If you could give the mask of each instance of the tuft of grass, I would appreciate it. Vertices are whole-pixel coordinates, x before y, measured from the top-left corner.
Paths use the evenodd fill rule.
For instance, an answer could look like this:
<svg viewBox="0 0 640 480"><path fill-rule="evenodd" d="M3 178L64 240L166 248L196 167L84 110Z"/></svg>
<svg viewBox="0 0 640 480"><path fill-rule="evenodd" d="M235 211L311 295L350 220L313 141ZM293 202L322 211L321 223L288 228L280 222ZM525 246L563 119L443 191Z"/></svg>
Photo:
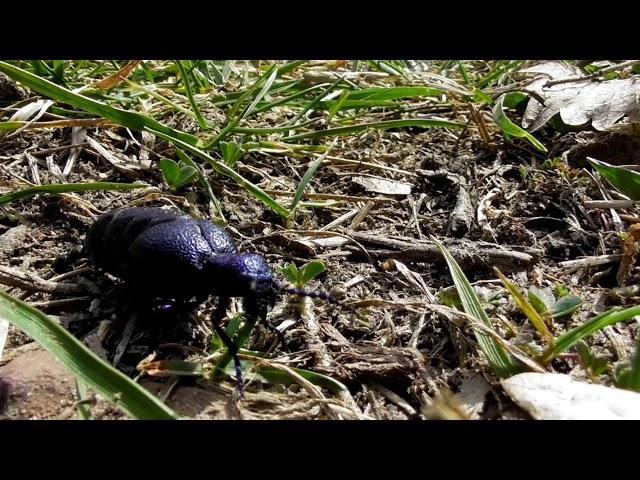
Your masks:
<svg viewBox="0 0 640 480"><path fill-rule="evenodd" d="M176 146L191 153L207 162L213 167L215 171L232 179L240 186L246 190L258 200L262 202L284 218L288 217L289 211L278 203L264 191L243 177L225 164L216 160L200 149L182 141L174 137L169 136L159 131L148 129L149 132L172 143Z"/></svg>
<svg viewBox="0 0 640 480"><path fill-rule="evenodd" d="M179 131L166 126L151 117L135 112L123 110L72 91L6 62L0 61L0 71L36 92L50 98L73 106L105 118L119 125L139 131L150 129L160 132L169 137L178 139L191 145L199 144L196 136Z"/></svg>

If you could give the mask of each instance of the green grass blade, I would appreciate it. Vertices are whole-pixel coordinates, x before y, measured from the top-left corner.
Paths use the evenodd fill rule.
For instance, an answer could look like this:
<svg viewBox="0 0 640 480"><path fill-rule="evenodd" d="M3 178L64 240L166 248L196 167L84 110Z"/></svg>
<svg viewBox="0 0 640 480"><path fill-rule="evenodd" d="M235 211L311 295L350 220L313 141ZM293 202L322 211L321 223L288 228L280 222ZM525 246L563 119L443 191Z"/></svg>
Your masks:
<svg viewBox="0 0 640 480"><path fill-rule="evenodd" d="M320 103L319 108L332 110L363 109L368 109L378 107L401 107L400 103L393 101L395 100L406 99L427 96L438 96L444 94L443 90L432 88L407 86L409 87L399 87L381 88L379 87L356 90L346 91L347 96L341 100L324 101Z"/></svg>
<svg viewBox="0 0 640 480"><path fill-rule="evenodd" d="M427 87L413 86L405 86L401 87L391 87L387 88L377 87L351 91L349 97L350 100L392 100L410 98L425 96L438 96L444 94L444 91L439 89Z"/></svg>
<svg viewBox="0 0 640 480"><path fill-rule="evenodd" d="M293 126L309 111L315 108L320 104L323 99L341 83L344 81L341 77L333 83L329 85L312 100L300 110L288 124Z"/></svg>
<svg viewBox="0 0 640 480"><path fill-rule="evenodd" d="M263 112L273 108L277 106L285 104L290 103L294 100L314 91L320 88L324 88L328 84L319 84L310 87L306 89L301 90L291 95L269 103L260 107L255 109L253 113L255 114Z"/></svg>
<svg viewBox="0 0 640 480"><path fill-rule="evenodd" d="M149 128L163 133L168 136L177 138L186 143L193 145L198 143L198 137L168 127L153 119L141 114L112 107L104 103L76 93L31 73L0 60L0 71L34 91L55 100L72 105L86 111L100 116L125 127L140 131Z"/></svg>
<svg viewBox="0 0 640 480"><path fill-rule="evenodd" d="M252 319L245 316L245 322L239 330L235 339L234 342L238 350L242 349L244 345L249 338L254 328L255 328L257 319ZM226 349L216 364L213 374L214 379L218 372L225 372L225 369L232 359L232 356L228 349Z"/></svg>
<svg viewBox="0 0 640 480"><path fill-rule="evenodd" d="M260 188L247 180L228 166L221 162L216 160L203 151L174 137L169 136L161 132L148 129L149 132L160 137L167 141L172 143L176 146L193 154L209 163L217 173L228 177L234 180L238 185L246 190L250 193L257 199L262 202L284 218L288 218L289 211L278 203Z"/></svg>
<svg viewBox="0 0 640 480"><path fill-rule="evenodd" d="M226 221L219 201L215 195L211 186L208 180L204 174L200 165L196 164L186 153L179 148L176 147L176 151L177 155L182 162L193 167L196 171L197 176L201 186L209 197L217 218L226 224Z"/></svg>
<svg viewBox="0 0 640 480"><path fill-rule="evenodd" d="M493 109L493 117L496 124L501 128L503 132L514 137L520 138L524 138L530 142L536 149L547 154L547 148L541 143L531 134L514 123L508 118L504 111L503 103L506 95L503 95L496 103Z"/></svg>
<svg viewBox="0 0 640 480"><path fill-rule="evenodd" d="M524 62L520 60L519 60L509 62L507 61L500 61L496 62L496 67L490 71L487 75L476 83L475 87L479 89L483 89L493 84L493 82L499 78L499 77L517 69Z"/></svg>
<svg viewBox="0 0 640 480"><path fill-rule="evenodd" d="M108 182L93 182L91 183L78 183L58 184L46 185L30 187L0 196L0 205L12 202L24 198L40 194L53 194L90 191L99 190L130 190L140 188L149 188L148 184L132 184Z"/></svg>
<svg viewBox="0 0 640 480"><path fill-rule="evenodd" d="M257 105L265 96L271 88L276 78L278 73L277 69L273 68L273 70L267 78L264 85L248 107L240 116L241 120L247 117L252 114L255 109Z"/></svg>
<svg viewBox="0 0 640 480"><path fill-rule="evenodd" d="M635 306L623 310L617 309L610 310L589 320L575 328L556 338L555 344L548 348L543 355L541 359L542 363L546 364L562 353L573 346L579 341L602 329L607 326L632 319L635 315L640 315L640 306Z"/></svg>
<svg viewBox="0 0 640 480"><path fill-rule="evenodd" d="M543 318L528 300L524 296L520 291L498 268L494 267L494 270L498 276L503 285L511 295L520 309L527 317L542 337L544 337L551 345L555 339L547 327Z"/></svg>
<svg viewBox="0 0 640 480"><path fill-rule="evenodd" d="M259 127L255 128L241 127L237 127L233 128L233 133L243 134L264 135L269 135L267 134L286 132L292 130L299 129L306 126L317 122L319 119L310 119L294 125L281 126L277 127Z"/></svg>
<svg viewBox="0 0 640 480"><path fill-rule="evenodd" d="M191 77L187 71L182 61L176 60L175 62L179 69L182 80L188 100L191 106L198 123L201 129L205 131L209 130L210 128L206 120L202 115L194 97L191 86L189 81Z"/></svg>
<svg viewBox="0 0 640 480"><path fill-rule="evenodd" d="M293 371L316 386L326 389L337 395L350 395L346 386L337 380L322 374L306 370L290 367ZM267 381L273 384L279 384L288 385L296 383L287 372L272 367L258 366L257 373Z"/></svg>
<svg viewBox="0 0 640 480"><path fill-rule="evenodd" d="M446 261L463 306L465 312L481 321L489 329L494 330L493 326L488 316L482 307L480 300L458 264L445 247L436 238L430 237L440 251ZM517 362L505 349L489 336L483 332L478 331L474 328L474 332L481 349L494 372L501 377L506 377L521 372L521 367Z"/></svg>
<svg viewBox="0 0 640 480"><path fill-rule="evenodd" d="M326 152L316 159L308 168L300 182L296 190L294 198L290 207L290 217L294 213L304 193L305 188L312 179L318 169L324 160L331 150L329 147Z"/></svg>
<svg viewBox="0 0 640 480"><path fill-rule="evenodd" d="M0 290L0 315L32 338L48 351L75 375L107 400L121 408L133 417L139 419L175 419L179 416L152 394L98 357L65 329L38 310Z"/></svg>
<svg viewBox="0 0 640 480"><path fill-rule="evenodd" d="M286 142L296 141L304 139L315 139L324 137L348 135L372 129L386 130L392 128L416 127L425 128L463 128L466 126L461 123L439 119L410 119L392 120L366 123L355 125L347 126L324 130L314 131L291 136L280 140Z"/></svg>
<svg viewBox="0 0 640 480"><path fill-rule="evenodd" d="M640 173L625 168L612 165L602 161L597 160L590 157L586 157L589 162L612 186L622 193L626 195L632 200L640 200Z"/></svg>

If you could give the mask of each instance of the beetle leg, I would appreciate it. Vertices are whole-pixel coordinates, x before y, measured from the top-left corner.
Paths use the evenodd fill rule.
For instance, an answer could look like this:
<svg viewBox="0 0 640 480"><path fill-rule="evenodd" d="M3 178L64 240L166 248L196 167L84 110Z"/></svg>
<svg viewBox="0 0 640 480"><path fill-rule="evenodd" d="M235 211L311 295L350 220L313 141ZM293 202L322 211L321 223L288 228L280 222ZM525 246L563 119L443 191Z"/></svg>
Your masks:
<svg viewBox="0 0 640 480"><path fill-rule="evenodd" d="M215 330L228 350L233 359L235 367L240 398L244 398L244 384L241 365L238 355L238 349L234 342L226 333L220 324L225 315L228 308L231 302L231 298L227 297L221 297L216 308L213 313L211 318L212 324Z"/></svg>
<svg viewBox="0 0 640 480"><path fill-rule="evenodd" d="M264 324L265 328L269 331L275 334L277 338L277 342L276 343L272 348L276 348L279 344L284 345L285 343L285 339L284 335L277 327L270 323L265 321Z"/></svg>

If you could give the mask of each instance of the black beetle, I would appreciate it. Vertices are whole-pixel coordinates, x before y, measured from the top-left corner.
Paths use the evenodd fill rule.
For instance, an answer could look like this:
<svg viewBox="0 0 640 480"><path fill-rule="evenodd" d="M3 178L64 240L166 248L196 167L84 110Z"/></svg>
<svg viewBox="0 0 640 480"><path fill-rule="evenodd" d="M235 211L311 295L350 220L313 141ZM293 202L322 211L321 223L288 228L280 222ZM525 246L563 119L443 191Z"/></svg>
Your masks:
<svg viewBox="0 0 640 480"><path fill-rule="evenodd" d="M239 252L233 239L224 229L208 221L195 219L185 214L158 208L134 208L120 209L104 213L90 227L85 238L84 251L94 266L123 280L141 295L194 306L202 302L211 294L221 297L212 317L212 324L233 357L238 381L242 387L241 371L236 346L219 325L233 297L242 297L246 315L255 321L266 319L267 310L274 305L278 293L283 292L319 298L350 309L327 294L320 292L311 292L282 286L275 279L271 268L262 255Z"/></svg>

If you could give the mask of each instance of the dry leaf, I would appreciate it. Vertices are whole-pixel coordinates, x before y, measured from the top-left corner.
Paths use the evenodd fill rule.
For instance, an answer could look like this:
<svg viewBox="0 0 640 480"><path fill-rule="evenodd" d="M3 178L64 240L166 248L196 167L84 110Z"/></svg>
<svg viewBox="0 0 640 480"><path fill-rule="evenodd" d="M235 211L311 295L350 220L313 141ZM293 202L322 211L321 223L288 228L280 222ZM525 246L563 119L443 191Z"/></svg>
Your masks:
<svg viewBox="0 0 640 480"><path fill-rule="evenodd" d="M148 170L151 166L151 162L148 160L140 160L136 162L132 160L122 153L111 151L107 148L91 137L87 135L86 139L90 146L99 154L112 164L116 168L124 172L130 173L141 170Z"/></svg>
<svg viewBox="0 0 640 480"><path fill-rule="evenodd" d="M585 420L608 419L640 419L640 394L635 392L577 381L568 375L549 373L522 373L501 381L503 387L509 396L535 419L548 420Z"/></svg>
<svg viewBox="0 0 640 480"><path fill-rule="evenodd" d="M100 81L94 84L94 87L98 89L108 89L112 88L122 82L124 78L128 77L134 70L141 61L140 60L136 60L130 62L123 67L115 73Z"/></svg>
<svg viewBox="0 0 640 480"><path fill-rule="evenodd" d="M376 177L357 176L352 178L353 182L363 187L368 192L372 192L397 196L405 196L410 194L413 185L403 182Z"/></svg>
<svg viewBox="0 0 640 480"><path fill-rule="evenodd" d="M627 116L633 121L640 119L640 76L633 76L629 78L600 81L594 81L587 78L583 81L556 84L546 87L548 81L580 78L586 76L576 67L555 61L539 64L520 71L524 73L539 74L534 80L525 86L525 90L534 93L544 101L544 105L532 96L529 101L523 117L522 126L532 133L547 123L555 114L560 113L563 122L568 125L584 125L590 122L595 129L603 131L609 129L620 119Z"/></svg>

